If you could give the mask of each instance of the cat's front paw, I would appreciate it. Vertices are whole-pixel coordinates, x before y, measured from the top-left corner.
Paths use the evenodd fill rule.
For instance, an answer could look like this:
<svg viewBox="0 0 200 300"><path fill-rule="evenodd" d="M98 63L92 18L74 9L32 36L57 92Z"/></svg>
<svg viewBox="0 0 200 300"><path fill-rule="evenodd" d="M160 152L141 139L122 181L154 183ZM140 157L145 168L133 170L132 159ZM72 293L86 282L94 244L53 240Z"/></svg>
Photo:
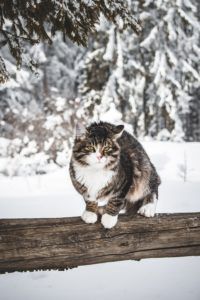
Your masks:
<svg viewBox="0 0 200 300"><path fill-rule="evenodd" d="M138 214L142 215L146 217L154 217L155 213L155 204L153 203L149 203L144 205L138 210Z"/></svg>
<svg viewBox="0 0 200 300"><path fill-rule="evenodd" d="M101 219L101 222L104 227L105 228L109 229L113 227L117 224L118 216L113 216L106 213L104 214L103 215Z"/></svg>
<svg viewBox="0 0 200 300"><path fill-rule="evenodd" d="M93 212L85 210L81 217L82 219L85 223L89 223L91 224L96 222L98 217L97 218L97 214Z"/></svg>

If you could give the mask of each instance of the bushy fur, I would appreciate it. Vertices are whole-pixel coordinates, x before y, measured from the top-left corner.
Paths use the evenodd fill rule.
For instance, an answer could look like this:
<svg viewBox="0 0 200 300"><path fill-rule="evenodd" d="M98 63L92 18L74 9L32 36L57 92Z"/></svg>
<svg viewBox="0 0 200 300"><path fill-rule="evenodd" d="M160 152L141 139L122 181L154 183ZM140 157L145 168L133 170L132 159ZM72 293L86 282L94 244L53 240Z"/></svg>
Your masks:
<svg viewBox="0 0 200 300"><path fill-rule="evenodd" d="M86 210L82 217L85 222L90 223L96 222L98 212L102 213L102 223L104 227L109 228L113 227L117 222L117 216L122 208L131 209L135 203L139 204L137 212L148 217L155 215L155 204L158 197L158 187L160 183L160 179L154 167L142 146L135 137L125 131L123 125L116 126L106 122L100 122L94 123L87 128L79 127L75 138L70 165L70 174L73 184L76 189L83 197L86 203ZM99 209L99 205L104 200L107 204ZM99 155L99 160L95 159Z"/></svg>

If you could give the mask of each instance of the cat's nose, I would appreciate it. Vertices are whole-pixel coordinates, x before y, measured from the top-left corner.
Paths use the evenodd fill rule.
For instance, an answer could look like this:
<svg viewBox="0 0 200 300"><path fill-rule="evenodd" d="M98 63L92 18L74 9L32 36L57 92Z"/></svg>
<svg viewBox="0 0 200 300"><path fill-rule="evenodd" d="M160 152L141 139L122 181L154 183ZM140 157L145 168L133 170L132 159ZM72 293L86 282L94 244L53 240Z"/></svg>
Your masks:
<svg viewBox="0 0 200 300"><path fill-rule="evenodd" d="M97 153L97 159L100 160L101 160L102 156L103 155L99 153L98 155Z"/></svg>

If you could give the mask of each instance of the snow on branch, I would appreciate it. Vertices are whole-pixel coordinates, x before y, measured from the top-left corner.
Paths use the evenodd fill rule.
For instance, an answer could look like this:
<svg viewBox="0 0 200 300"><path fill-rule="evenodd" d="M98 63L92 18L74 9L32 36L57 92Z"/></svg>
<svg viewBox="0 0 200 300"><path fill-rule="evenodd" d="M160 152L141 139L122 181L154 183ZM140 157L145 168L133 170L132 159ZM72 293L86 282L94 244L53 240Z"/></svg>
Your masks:
<svg viewBox="0 0 200 300"><path fill-rule="evenodd" d="M33 45L42 42L52 43L52 37L58 32L62 32L64 41L67 38L80 45L86 46L89 35L96 31L96 26L99 22L100 14L102 14L110 21L116 25L120 23L120 29L131 28L135 33L140 33L142 29L140 24L132 15L131 11L129 11L126 1L121 0L115 1L108 0L104 1L94 0L87 1L83 0L70 1L70 0L61 1L47 0L40 1L28 0L30 1L22 0L2 0L0 7L0 45L3 46L8 45L10 53L16 61L16 65L20 68L23 62L23 54L26 43ZM0 65L0 82L4 82L7 80L8 76L7 72L1 58ZM35 62L30 59L29 66L31 67L35 67Z"/></svg>

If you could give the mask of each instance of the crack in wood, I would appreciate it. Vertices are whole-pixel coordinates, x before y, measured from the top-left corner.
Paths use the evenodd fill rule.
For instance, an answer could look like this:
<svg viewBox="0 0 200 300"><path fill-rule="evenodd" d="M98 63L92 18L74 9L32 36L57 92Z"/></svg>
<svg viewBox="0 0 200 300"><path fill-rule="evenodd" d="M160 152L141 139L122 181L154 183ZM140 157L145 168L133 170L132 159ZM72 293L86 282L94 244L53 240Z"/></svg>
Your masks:
<svg viewBox="0 0 200 300"><path fill-rule="evenodd" d="M43 219L20 219L0 220L0 273L19 271L46 270L67 269L75 266L131 259L132 260L139 260L145 258L167 257L200 255L200 213L183 213L181 214L162 214L158 215L154 218L149 219L138 216L134 217L120 216L118 225L114 229L110 230L103 229L99 223L92 225L84 224L79 218Z"/></svg>

